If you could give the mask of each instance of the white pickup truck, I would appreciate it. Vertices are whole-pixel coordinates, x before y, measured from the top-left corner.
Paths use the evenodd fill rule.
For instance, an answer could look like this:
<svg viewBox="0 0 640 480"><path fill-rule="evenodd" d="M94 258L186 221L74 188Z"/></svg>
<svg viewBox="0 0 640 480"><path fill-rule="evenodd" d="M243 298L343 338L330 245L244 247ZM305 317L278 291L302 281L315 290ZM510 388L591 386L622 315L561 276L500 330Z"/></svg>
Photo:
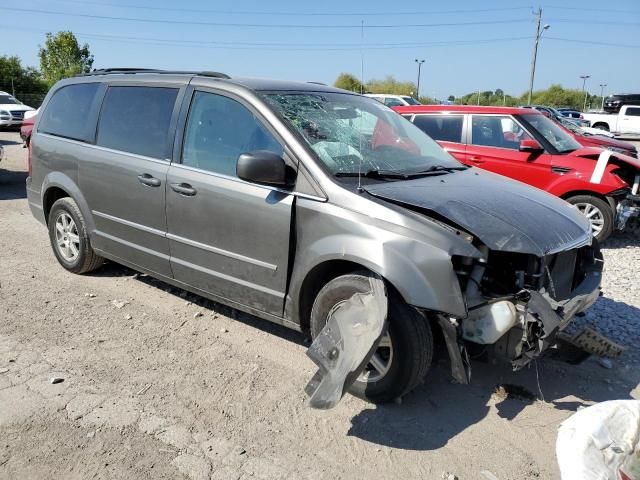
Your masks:
<svg viewBox="0 0 640 480"><path fill-rule="evenodd" d="M617 135L629 134L640 135L640 106L632 105L623 105L618 113L587 113L583 114L584 119L590 121L591 127L608 131Z"/></svg>

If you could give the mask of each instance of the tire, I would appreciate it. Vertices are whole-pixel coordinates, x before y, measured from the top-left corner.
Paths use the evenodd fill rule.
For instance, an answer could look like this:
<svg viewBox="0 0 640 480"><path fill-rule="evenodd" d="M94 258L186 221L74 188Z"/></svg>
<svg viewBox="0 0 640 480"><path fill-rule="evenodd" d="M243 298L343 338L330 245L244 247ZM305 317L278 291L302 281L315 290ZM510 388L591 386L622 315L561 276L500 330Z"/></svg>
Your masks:
<svg viewBox="0 0 640 480"><path fill-rule="evenodd" d="M66 270L79 274L91 272L102 265L104 259L95 253L91 246L85 221L81 212L75 201L68 197L64 197L56 201L51 208L48 219L49 237L53 251L58 261Z"/></svg>
<svg viewBox="0 0 640 480"><path fill-rule="evenodd" d="M607 124L603 123L597 123L592 127L594 128L605 131L609 132L610 130Z"/></svg>
<svg viewBox="0 0 640 480"><path fill-rule="evenodd" d="M375 369L368 372L368 381L359 376L349 389L349 393L366 401L374 403L383 403L391 401L409 392L421 382L430 367L433 353L433 338L429 323L420 313L408 305L396 293L389 293L388 331L383 337L391 347L379 347L375 354L380 359L385 360L388 369L384 375L379 375ZM353 294L370 292L370 286L367 272L339 276L327 283L316 296L312 309L310 323L312 338L316 338L326 324L329 313L336 304L350 298ZM367 371L372 368L370 363L367 367Z"/></svg>
<svg viewBox="0 0 640 480"><path fill-rule="evenodd" d="M587 195L578 195L565 200L571 204L577 206L581 213L592 215L589 219L592 224L592 230L595 238L601 243L609 237L613 231L614 227L614 213L608 203L598 197Z"/></svg>

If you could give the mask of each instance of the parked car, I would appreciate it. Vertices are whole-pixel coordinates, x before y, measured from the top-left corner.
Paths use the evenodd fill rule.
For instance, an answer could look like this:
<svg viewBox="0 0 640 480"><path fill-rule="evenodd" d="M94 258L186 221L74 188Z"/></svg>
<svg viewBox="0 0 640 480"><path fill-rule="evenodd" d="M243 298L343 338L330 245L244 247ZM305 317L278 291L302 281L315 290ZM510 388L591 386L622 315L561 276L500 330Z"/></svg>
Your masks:
<svg viewBox="0 0 640 480"><path fill-rule="evenodd" d="M365 94L365 96L372 98L380 102L389 107L408 105L420 105L419 101L412 97L407 95L381 94Z"/></svg>
<svg viewBox="0 0 640 480"><path fill-rule="evenodd" d="M557 119L565 117L561 112L552 107L539 105L525 105L521 108L531 108L539 111L548 117L553 119ZM579 126L589 127L591 123L582 116L577 118L572 118L572 122L573 121Z"/></svg>
<svg viewBox="0 0 640 480"><path fill-rule="evenodd" d="M15 126L20 126L22 123L24 118L25 112L34 110L33 108L25 105L15 98L6 92L0 91L0 128Z"/></svg>
<svg viewBox="0 0 640 480"><path fill-rule="evenodd" d="M585 119L589 120L594 128L600 129L606 131L619 135L636 135L640 134L640 105L625 105L620 107L617 113L606 113L602 114L594 113L584 113Z"/></svg>
<svg viewBox="0 0 640 480"><path fill-rule="evenodd" d="M603 105L605 112L614 113L618 113L621 107L625 105L640 105L640 94L618 94L614 95L611 95L605 98L604 105Z"/></svg>
<svg viewBox="0 0 640 480"><path fill-rule="evenodd" d="M628 219L639 215L638 180L640 176L640 161L617 151L610 152L601 148L584 147L552 120L533 109L501 107L452 106L418 106L414 107L396 107L397 111L409 119L439 143L456 158L467 165L473 165L529 184L564 199L575 206L589 218L594 234L598 240L604 240L615 230L624 228Z"/></svg>
<svg viewBox="0 0 640 480"><path fill-rule="evenodd" d="M28 148L33 128L38 111L39 110L34 110L25 112L24 119L20 129L20 136L24 143L24 146Z"/></svg>
<svg viewBox="0 0 640 480"><path fill-rule="evenodd" d="M569 118L579 119L583 119L583 113L579 111L569 108L557 108L556 111L560 113L563 116Z"/></svg>
<svg viewBox="0 0 640 480"><path fill-rule="evenodd" d="M616 139L609 132L587 127L579 127L568 119L559 119L558 123L567 130L569 134L573 136L581 145L589 147L600 147L628 155L638 159L638 152L635 146L631 143Z"/></svg>
<svg viewBox="0 0 640 480"><path fill-rule="evenodd" d="M423 380L433 354L433 327L442 329L456 380L468 382L464 341L480 344L520 368L545 351L575 314L590 306L598 297L602 260L587 219L565 202L521 183L461 164L412 124L375 100L318 84L236 78L217 73L104 70L58 82L44 100L31 139L27 193L32 214L48 228L53 253L64 269L81 274L97 269L106 258L208 298L317 337L334 310L357 294L366 300L373 295L368 279L383 278L389 303L387 326L359 368L352 369L345 384L356 395L376 403L398 398Z"/></svg>

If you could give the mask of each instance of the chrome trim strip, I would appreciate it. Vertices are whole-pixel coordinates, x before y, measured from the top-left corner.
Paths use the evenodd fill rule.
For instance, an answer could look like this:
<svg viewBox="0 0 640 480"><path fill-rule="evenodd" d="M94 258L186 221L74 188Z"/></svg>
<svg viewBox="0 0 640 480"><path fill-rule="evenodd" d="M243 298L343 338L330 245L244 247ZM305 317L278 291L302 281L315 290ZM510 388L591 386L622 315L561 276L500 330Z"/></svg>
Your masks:
<svg viewBox="0 0 640 480"><path fill-rule="evenodd" d="M93 214L99 217L132 227L142 231L163 237L166 237L166 232L126 220L104 213L92 209L92 214Z"/></svg>
<svg viewBox="0 0 640 480"><path fill-rule="evenodd" d="M234 277L196 265L192 263L179 259L175 257L171 257L171 262L176 263L180 265L206 274L215 277L237 284L280 298L284 298L284 293L273 290L263 286Z"/></svg>
<svg viewBox="0 0 640 480"><path fill-rule="evenodd" d="M206 244L205 244L176 235L126 220L107 214L98 211L92 210L92 213L97 216L112 221L149 233L156 235L190 246L231 258L262 267L273 271L277 271L277 265L273 264L225 250Z"/></svg>
<svg viewBox="0 0 640 480"><path fill-rule="evenodd" d="M167 233L165 238L190 246L211 252L217 254L266 268L273 271L277 271L277 265L271 264L266 262L242 255L205 244L169 233Z"/></svg>
<svg viewBox="0 0 640 480"><path fill-rule="evenodd" d="M170 162L169 158L164 160L145 156L129 152L117 150L101 146L91 143L75 140L46 133L38 132L38 135L53 139L78 145L93 148L101 151L123 155L124 155L168 166Z"/></svg>
<svg viewBox="0 0 640 480"><path fill-rule="evenodd" d="M115 242L126 246L143 252L163 259L169 261L171 260L169 256L136 244L126 241L103 232L95 229L94 233L97 235Z"/></svg>

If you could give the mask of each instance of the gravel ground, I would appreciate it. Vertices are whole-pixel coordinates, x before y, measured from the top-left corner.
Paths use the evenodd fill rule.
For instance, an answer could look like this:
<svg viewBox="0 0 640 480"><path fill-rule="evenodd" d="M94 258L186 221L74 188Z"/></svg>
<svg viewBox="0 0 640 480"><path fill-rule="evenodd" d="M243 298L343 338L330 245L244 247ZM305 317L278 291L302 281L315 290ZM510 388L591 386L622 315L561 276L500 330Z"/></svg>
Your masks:
<svg viewBox="0 0 640 480"><path fill-rule="evenodd" d="M637 273L640 244L634 236L617 236L605 246L606 267L603 283L604 295L579 323L590 323L631 348L608 369L591 359L576 367L544 358L524 371L513 373L506 366L474 362L472 386L452 385L445 361L436 360L424 384L397 404L376 407L348 396L332 411L315 411L305 407L303 387L316 369L306 356L304 339L296 333L194 296L112 263L91 275L76 276L61 269L50 250L46 230L31 217L25 197L26 155L15 132L0 132L8 158L0 164L0 439L0 478L39 479L43 478L230 479L278 479L445 478L449 472L461 480L496 478L500 480L556 479L558 475L554 450L557 426L580 406L611 399L640 398L639 344L640 306ZM529 397L495 394L497 385L517 385L534 394Z"/></svg>

